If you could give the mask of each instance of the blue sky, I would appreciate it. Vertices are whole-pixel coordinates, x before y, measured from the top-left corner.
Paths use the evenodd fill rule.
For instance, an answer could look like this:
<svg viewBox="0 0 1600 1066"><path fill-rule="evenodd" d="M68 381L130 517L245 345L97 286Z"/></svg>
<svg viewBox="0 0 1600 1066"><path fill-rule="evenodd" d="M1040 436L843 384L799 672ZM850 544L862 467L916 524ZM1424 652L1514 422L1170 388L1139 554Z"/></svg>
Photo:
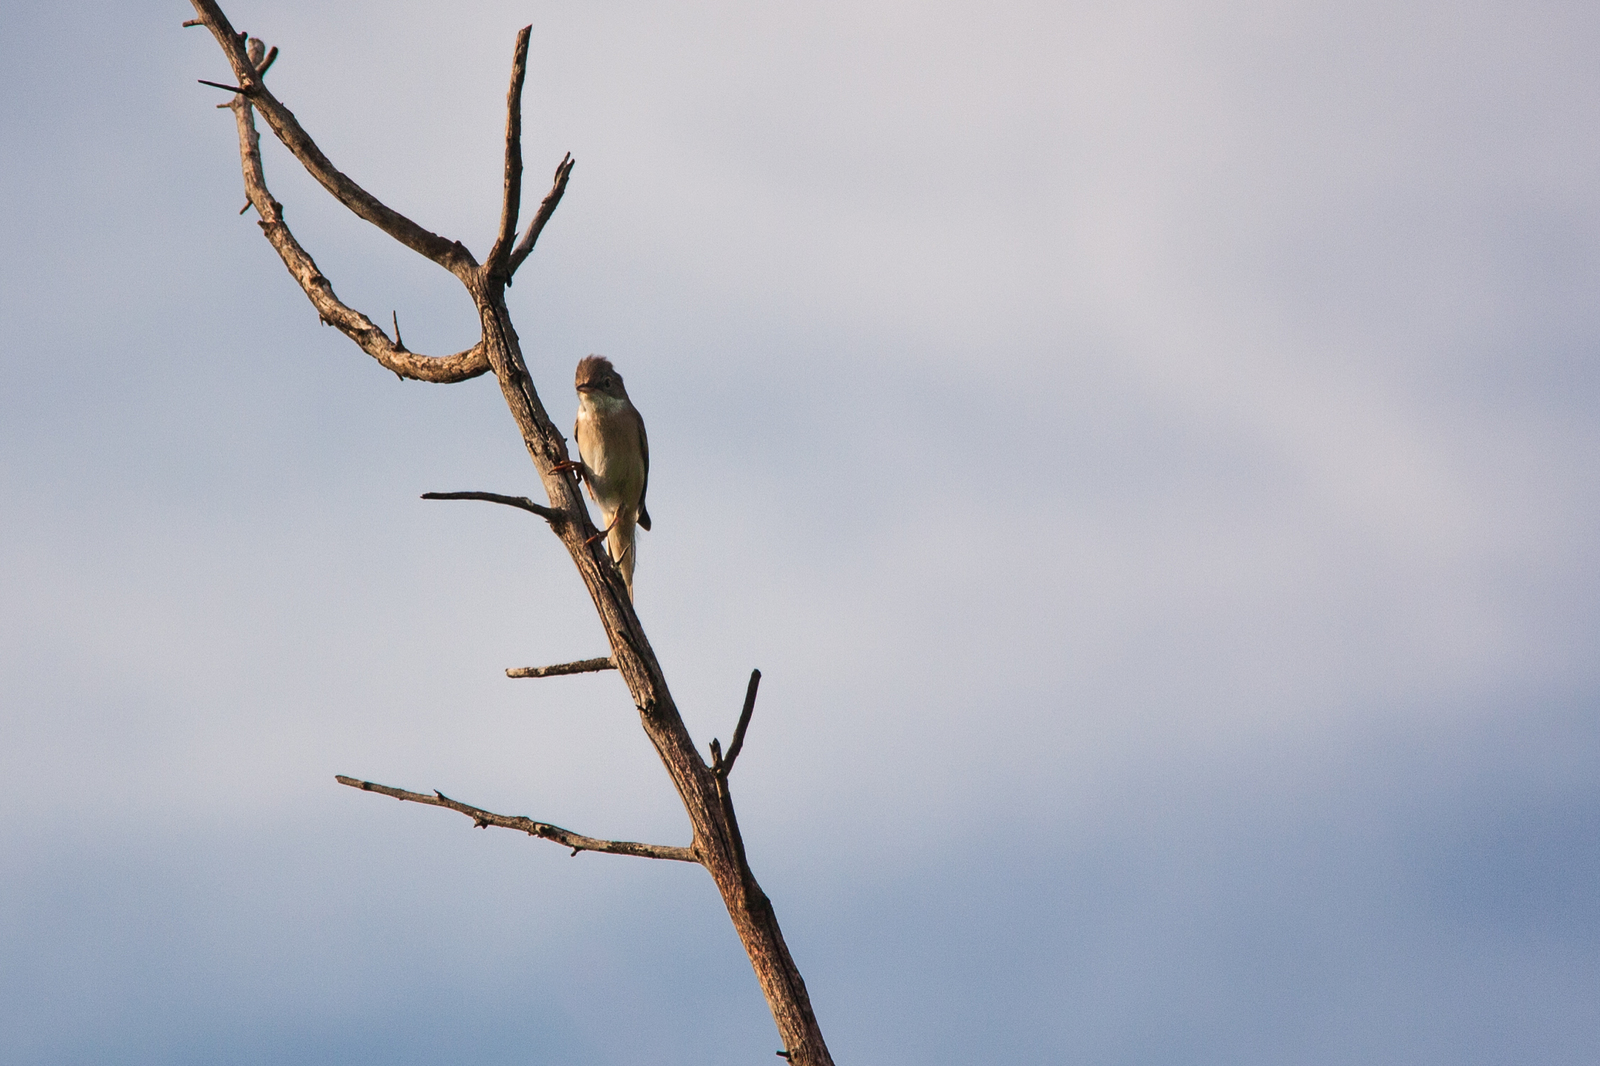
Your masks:
<svg viewBox="0 0 1600 1066"><path fill-rule="evenodd" d="M765 680L734 788L753 864L777 909L839 1063L1591 1063L1600 1034L1600 92L1600 13L1580 3L555 4L273 3L229 3L234 23L281 47L273 86L341 168L414 220L484 252L497 218L504 87L516 28L533 23L524 141L533 197L566 150L578 159L568 194L509 296L533 376L558 424L572 420L571 367L589 351L612 357L651 427L653 530L641 538L637 604L693 735L728 739L750 668ZM402 384L317 319L246 216L230 116L195 78L224 79L221 55L182 5L12 6L0 42L0 321L6 371L0 410L0 1059L8 1063L734 1063L771 1061L777 1035L709 880L695 868L565 851L336 786L336 772L448 795L597 835L685 843L687 823L614 675L509 682L502 669L603 654L603 637L569 561L539 522L506 508L418 501L425 490L538 491L494 384ZM472 308L449 277L346 214L272 145L266 172L291 224L345 299L380 322L397 310L409 347L452 352L475 340Z"/></svg>

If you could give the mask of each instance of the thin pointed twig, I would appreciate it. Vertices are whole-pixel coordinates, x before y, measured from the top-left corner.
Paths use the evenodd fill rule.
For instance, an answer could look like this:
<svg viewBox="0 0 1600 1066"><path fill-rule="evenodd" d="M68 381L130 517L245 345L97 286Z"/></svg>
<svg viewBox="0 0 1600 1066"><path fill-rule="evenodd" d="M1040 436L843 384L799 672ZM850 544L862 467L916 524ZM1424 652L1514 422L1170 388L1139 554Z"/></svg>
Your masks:
<svg viewBox="0 0 1600 1066"><path fill-rule="evenodd" d="M506 273L508 286L512 276L531 252L540 234L562 198L575 161L568 152L556 169L552 187L541 203L537 213L509 260Z"/></svg>
<svg viewBox="0 0 1600 1066"><path fill-rule="evenodd" d="M202 79L196 79L199 83L205 85L225 90L240 95L249 96L253 94L256 90L252 88L225 84Z"/></svg>
<svg viewBox="0 0 1600 1066"><path fill-rule="evenodd" d="M453 800L436 791L433 795L422 794L336 774L336 781L340 784L393 797L400 800L447 808L471 817L477 828L495 826L516 830L572 848L574 855L582 850L695 863L699 861L692 848L599 839L590 837L522 816L500 815Z"/></svg>
<svg viewBox="0 0 1600 1066"><path fill-rule="evenodd" d="M721 761L719 772L724 779L729 774L744 742L745 734L752 716L761 674L759 669L754 669L751 674L743 707L733 738L726 755Z"/></svg>
<svg viewBox="0 0 1600 1066"><path fill-rule="evenodd" d="M537 678L566 675L589 672L597 672L618 669L613 658L605 657L557 664L541 667L507 668L505 672L508 678Z"/></svg>
<svg viewBox="0 0 1600 1066"><path fill-rule="evenodd" d="M395 346L397 350L405 351L405 348L398 325L397 310L392 310L392 316L395 335Z"/></svg>
<svg viewBox="0 0 1600 1066"><path fill-rule="evenodd" d="M273 45L269 51L264 42L257 38L248 38L247 49L247 57L254 68L258 78L264 75L275 61L279 52L278 47Z"/></svg>
<svg viewBox="0 0 1600 1066"><path fill-rule="evenodd" d="M536 503L526 497L517 497L485 492L452 492L444 493L431 492L422 494L421 498L429 500L473 500L503 504L528 511L552 523L561 523L568 520L563 513Z"/></svg>
<svg viewBox="0 0 1600 1066"><path fill-rule="evenodd" d="M743 745L744 737L752 715L761 673L756 668L751 674L744 703L732 742L726 755L721 752L719 741L715 739L711 742L713 782L727 821L732 848L739 875L746 884L753 884L753 875L750 870L730 791L729 778L735 760Z"/></svg>
<svg viewBox="0 0 1600 1066"><path fill-rule="evenodd" d="M520 141L521 123L521 99L525 77L531 26L525 26L518 33L507 100L507 119L505 141L502 214L496 239L485 261L485 274L490 277L507 274L506 265L515 241L520 202L523 165Z"/></svg>

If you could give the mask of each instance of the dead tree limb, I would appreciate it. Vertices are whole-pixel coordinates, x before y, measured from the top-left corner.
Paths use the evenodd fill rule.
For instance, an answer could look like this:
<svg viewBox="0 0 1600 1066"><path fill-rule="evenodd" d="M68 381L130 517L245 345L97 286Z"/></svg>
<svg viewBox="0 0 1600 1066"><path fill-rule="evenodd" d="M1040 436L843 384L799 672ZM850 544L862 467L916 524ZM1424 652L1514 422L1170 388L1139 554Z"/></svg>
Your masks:
<svg viewBox="0 0 1600 1066"><path fill-rule="evenodd" d="M565 522L566 516L547 507L537 504L525 497L515 497L494 493L470 491L466 492L436 493L432 492L423 494L420 498L428 500L473 500L497 503L528 511L551 522Z"/></svg>
<svg viewBox="0 0 1600 1066"><path fill-rule="evenodd" d="M692 855L711 875L762 987L790 1061L798 1066L832 1066L801 976L788 950L771 905L748 867L725 775L714 772L699 755L675 705L661 669L617 570L599 540L576 480L560 472L569 458L563 435L550 420L529 375L505 301L505 287L538 238L564 192L573 164L569 155L557 169L554 182L524 238L508 251L516 225L521 173L520 109L529 31L519 34L509 89L502 213L488 259L481 266L462 243L429 231L378 200L332 164L263 80L265 61L252 61L246 35L235 32L215 0L191 0L200 22L212 32L234 72L234 85L215 84L235 94L229 104L236 116L246 191L265 235L325 321L337 327L378 362L403 377L436 382L461 381L491 369L549 500L548 510L565 519L549 525L567 549L589 593L613 651L610 657L627 685L644 730L657 751L688 816L693 834ZM308 172L341 203L403 244L451 272L464 285L478 313L482 336L474 346L453 356L435 359L406 351L364 316L336 299L331 284L289 231L265 183L253 115L256 111ZM455 802L423 797L418 801L451 807Z"/></svg>
<svg viewBox="0 0 1600 1066"><path fill-rule="evenodd" d="M761 676L759 669L753 669L748 683L747 691L737 726L725 758L718 755L714 763L714 768L721 777L726 778L731 772L734 762L743 746L745 734L751 719Z"/></svg>
<svg viewBox="0 0 1600 1066"><path fill-rule="evenodd" d="M531 27L524 27L517 36L511 80L507 96L507 125L505 141L502 209L499 231L483 266L487 278L503 282L509 277L508 260L515 242L520 205L523 164L521 152L521 99L526 71L526 63Z"/></svg>
<svg viewBox="0 0 1600 1066"><path fill-rule="evenodd" d="M508 668L505 672L508 678L538 678L568 675L589 672L598 672L616 669L616 664L610 657L590 659L539 667Z"/></svg>
<svg viewBox="0 0 1600 1066"><path fill-rule="evenodd" d="M557 167L552 186L541 203L535 218L511 255L507 271L506 284L510 285L515 272L532 251L545 225L550 218L564 193L574 162L569 152Z"/></svg>
<svg viewBox="0 0 1600 1066"><path fill-rule="evenodd" d="M365 315L343 304L308 252L299 244L283 218L283 206L272 197L265 181L252 98L236 94L230 105L234 113L239 136L242 171L249 205L255 208L264 235L308 297L324 323L335 326L381 364L403 378L442 383L462 381L482 375L490 369L486 346L482 338L472 347L449 357L431 357L406 350L397 340L393 341Z"/></svg>
<svg viewBox="0 0 1600 1066"><path fill-rule="evenodd" d="M377 226L393 238L464 279L479 266L460 241L450 241L427 230L384 204L332 165L292 114L262 82L262 73L250 61L246 49L247 34L235 34L215 0L191 0L202 22L213 33L234 71L240 91L257 107L278 139L296 156L311 176L355 214Z"/></svg>
<svg viewBox="0 0 1600 1066"><path fill-rule="evenodd" d="M573 855L587 851L696 863L698 859L691 848L599 839L590 837L522 816L509 816L497 814L451 799L436 791L432 794L418 793L336 774L336 779L340 784L393 797L399 800L437 806L457 811L471 818L479 829L494 826L517 830L573 849Z"/></svg>

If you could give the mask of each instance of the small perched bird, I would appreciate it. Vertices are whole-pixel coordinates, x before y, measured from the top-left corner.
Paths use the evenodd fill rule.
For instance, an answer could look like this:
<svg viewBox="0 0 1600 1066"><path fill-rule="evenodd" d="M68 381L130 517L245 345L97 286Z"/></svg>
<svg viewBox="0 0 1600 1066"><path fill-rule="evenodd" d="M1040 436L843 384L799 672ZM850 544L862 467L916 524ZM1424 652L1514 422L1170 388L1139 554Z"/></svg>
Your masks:
<svg viewBox="0 0 1600 1066"><path fill-rule="evenodd" d="M651 522L645 503L649 464L648 440L643 420L629 399L621 376L605 356L589 355L579 362L574 380L579 400L575 437L579 453L577 467L604 518L608 552L621 571L630 599L633 595L633 576L636 558L635 524L649 531Z"/></svg>

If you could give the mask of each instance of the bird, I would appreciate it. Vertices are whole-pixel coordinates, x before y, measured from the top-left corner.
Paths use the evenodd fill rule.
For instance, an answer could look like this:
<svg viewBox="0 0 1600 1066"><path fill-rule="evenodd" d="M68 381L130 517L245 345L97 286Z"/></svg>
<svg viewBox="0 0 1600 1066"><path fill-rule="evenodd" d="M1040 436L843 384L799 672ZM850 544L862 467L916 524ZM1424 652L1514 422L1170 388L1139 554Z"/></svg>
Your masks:
<svg viewBox="0 0 1600 1066"><path fill-rule="evenodd" d="M649 445L643 420L629 398L621 375L606 357L590 354L578 363L574 381L579 403L574 434L580 458L574 467L588 487L589 494L602 511L608 554L619 568L630 600L633 596L633 577L636 559L635 525L649 531L652 523L645 504L649 467Z"/></svg>

